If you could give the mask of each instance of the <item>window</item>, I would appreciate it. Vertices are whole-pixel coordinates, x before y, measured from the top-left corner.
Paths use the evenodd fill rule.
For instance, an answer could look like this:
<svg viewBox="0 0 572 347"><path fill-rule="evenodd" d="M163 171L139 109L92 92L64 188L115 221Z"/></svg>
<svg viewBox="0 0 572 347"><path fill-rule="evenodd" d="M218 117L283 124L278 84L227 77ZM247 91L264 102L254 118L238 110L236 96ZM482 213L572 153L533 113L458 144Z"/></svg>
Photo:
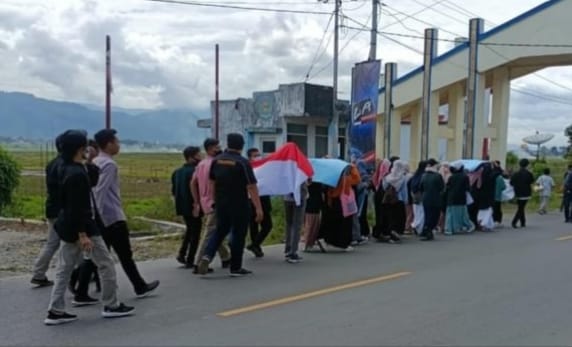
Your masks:
<svg viewBox="0 0 572 347"><path fill-rule="evenodd" d="M276 142L273 140L263 140L262 143L262 152L263 154L267 154L272 153L276 151Z"/></svg>
<svg viewBox="0 0 572 347"><path fill-rule="evenodd" d="M308 144L307 134L308 132L307 125L301 124L287 124L287 141L296 143L296 144L300 149L303 153L307 155L308 151Z"/></svg>
<svg viewBox="0 0 572 347"><path fill-rule="evenodd" d="M316 126L315 129L315 158L319 158L323 157L328 154L328 127L324 126Z"/></svg>

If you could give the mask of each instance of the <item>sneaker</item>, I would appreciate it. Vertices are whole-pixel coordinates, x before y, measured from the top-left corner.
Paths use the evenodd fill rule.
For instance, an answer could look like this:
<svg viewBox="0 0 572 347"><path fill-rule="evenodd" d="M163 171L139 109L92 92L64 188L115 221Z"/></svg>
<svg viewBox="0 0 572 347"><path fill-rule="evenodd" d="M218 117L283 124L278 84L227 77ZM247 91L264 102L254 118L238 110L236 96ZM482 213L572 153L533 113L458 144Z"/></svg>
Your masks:
<svg viewBox="0 0 572 347"><path fill-rule="evenodd" d="M72 301L72 305L78 307L85 306L94 305L99 303L99 300L92 298L89 296L75 296L73 300Z"/></svg>
<svg viewBox="0 0 572 347"><path fill-rule="evenodd" d="M64 312L62 313L57 313L49 310L48 315L44 321L44 324L49 325L58 325L68 323L77 320L77 316L75 315Z"/></svg>
<svg viewBox="0 0 572 347"><path fill-rule="evenodd" d="M160 283L159 281L154 281L152 282L147 284L144 290L139 292L136 292L137 298L144 298L150 295L159 287Z"/></svg>
<svg viewBox="0 0 572 347"><path fill-rule="evenodd" d="M184 256L180 255L176 258L177 262L178 262L183 265L186 265L186 261Z"/></svg>
<svg viewBox="0 0 572 347"><path fill-rule="evenodd" d="M102 316L105 318L115 318L128 316L134 314L135 310L135 308L133 307L127 306L122 303L120 303L117 307L113 308L106 306L102 312Z"/></svg>
<svg viewBox="0 0 572 347"><path fill-rule="evenodd" d="M55 283L53 281L46 279L48 278L40 279L32 278L31 280L31 284L35 285L38 287L46 287L51 286Z"/></svg>
<svg viewBox="0 0 572 347"><path fill-rule="evenodd" d="M238 270L231 270L230 272L230 276L233 277L241 277L247 275L252 274L252 271L242 268Z"/></svg>
<svg viewBox="0 0 572 347"><path fill-rule="evenodd" d="M211 260L206 257L203 257L199 262L197 266L197 274L204 275L206 275L208 272L210 261Z"/></svg>
<svg viewBox="0 0 572 347"><path fill-rule="evenodd" d="M352 252L356 249L353 248L355 247L349 246L344 249L343 250L343 251L348 252Z"/></svg>
<svg viewBox="0 0 572 347"><path fill-rule="evenodd" d="M288 256L287 256L285 260L286 262L294 264L296 263L300 263L302 261L302 257L296 254Z"/></svg>

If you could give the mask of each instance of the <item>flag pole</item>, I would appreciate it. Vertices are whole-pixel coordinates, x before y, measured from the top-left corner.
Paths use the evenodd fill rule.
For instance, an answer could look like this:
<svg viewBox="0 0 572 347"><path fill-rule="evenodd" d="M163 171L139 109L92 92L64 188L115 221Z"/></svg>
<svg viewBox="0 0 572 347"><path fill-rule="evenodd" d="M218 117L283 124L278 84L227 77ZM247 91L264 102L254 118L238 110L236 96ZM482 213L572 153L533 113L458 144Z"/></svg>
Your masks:
<svg viewBox="0 0 572 347"><path fill-rule="evenodd" d="M106 34L106 84L105 117L105 128L108 129L111 127L111 86L111 63L110 40L110 36Z"/></svg>

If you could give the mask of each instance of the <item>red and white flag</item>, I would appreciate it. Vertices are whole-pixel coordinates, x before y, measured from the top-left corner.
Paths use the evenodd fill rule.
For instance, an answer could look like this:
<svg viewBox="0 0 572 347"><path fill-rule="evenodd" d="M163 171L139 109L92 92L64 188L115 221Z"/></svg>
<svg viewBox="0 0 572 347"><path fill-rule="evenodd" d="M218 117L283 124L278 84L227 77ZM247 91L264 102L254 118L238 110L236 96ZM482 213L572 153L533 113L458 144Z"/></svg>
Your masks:
<svg viewBox="0 0 572 347"><path fill-rule="evenodd" d="M308 180L314 173L311 163L295 144L289 142L267 157L263 159L252 162L253 169L258 182L258 188L260 196L269 195L285 195L293 193L297 205L301 203L300 186Z"/></svg>

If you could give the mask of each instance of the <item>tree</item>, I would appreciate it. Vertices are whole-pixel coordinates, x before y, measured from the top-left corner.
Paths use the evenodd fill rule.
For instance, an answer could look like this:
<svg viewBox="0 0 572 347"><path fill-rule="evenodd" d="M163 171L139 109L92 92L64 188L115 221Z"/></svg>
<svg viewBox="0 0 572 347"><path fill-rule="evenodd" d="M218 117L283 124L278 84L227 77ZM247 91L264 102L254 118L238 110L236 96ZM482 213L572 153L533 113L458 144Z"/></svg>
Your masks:
<svg viewBox="0 0 572 347"><path fill-rule="evenodd" d="M10 154L0 147L0 214L5 207L11 203L14 191L17 187L19 183L20 177L20 168L18 164Z"/></svg>
<svg viewBox="0 0 572 347"><path fill-rule="evenodd" d="M508 169L514 169L518 165L519 157L513 152L511 151L507 153L506 160L506 164L505 168Z"/></svg>

